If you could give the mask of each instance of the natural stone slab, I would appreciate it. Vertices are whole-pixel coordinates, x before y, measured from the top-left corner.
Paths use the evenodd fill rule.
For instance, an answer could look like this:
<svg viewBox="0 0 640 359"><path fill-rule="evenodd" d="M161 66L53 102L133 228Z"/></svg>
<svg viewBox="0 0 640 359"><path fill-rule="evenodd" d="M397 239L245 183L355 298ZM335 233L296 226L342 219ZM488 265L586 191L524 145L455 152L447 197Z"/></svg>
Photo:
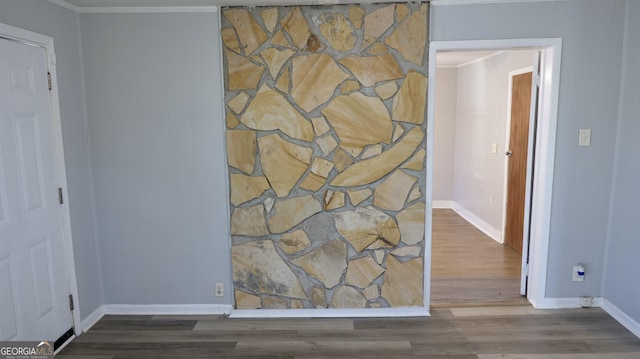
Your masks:
<svg viewBox="0 0 640 359"><path fill-rule="evenodd" d="M236 8L230 8L223 11L223 14L234 27L243 46L245 54L249 55L264 43L268 38L267 34L262 29L260 26L246 9Z"/></svg>
<svg viewBox="0 0 640 359"><path fill-rule="evenodd" d="M295 46L299 49L306 52L313 52L321 49L322 47L315 35L311 33L309 26L301 12L299 7L294 7L280 22L281 26L289 35Z"/></svg>
<svg viewBox="0 0 640 359"><path fill-rule="evenodd" d="M265 199L263 204L264 204L265 209L266 213L270 213L272 209L275 202L275 200L271 197L269 197Z"/></svg>
<svg viewBox="0 0 640 359"><path fill-rule="evenodd" d="M342 241L338 239L331 241L316 249L302 256L291 261L295 265L301 267L306 273L320 281L326 288L331 288L337 285L347 265L346 257L347 251L346 244Z"/></svg>
<svg viewBox="0 0 640 359"><path fill-rule="evenodd" d="M237 114L240 114L245 107L249 99L249 95L245 92L243 91L235 97L229 101L228 100L227 104L232 111Z"/></svg>
<svg viewBox="0 0 640 359"><path fill-rule="evenodd" d="M368 158L373 157L382 153L382 147L380 144L376 144L368 147L367 148L363 153L360 159L362 160Z"/></svg>
<svg viewBox="0 0 640 359"><path fill-rule="evenodd" d="M423 240L425 232L425 203L419 202L408 207L396 215L401 235L402 242L410 245L419 243Z"/></svg>
<svg viewBox="0 0 640 359"><path fill-rule="evenodd" d="M316 134L316 136L321 136L328 132L331 129L324 117L315 117L311 119L314 130Z"/></svg>
<svg viewBox="0 0 640 359"><path fill-rule="evenodd" d="M397 257L403 257L407 256L412 257L419 257L420 255L421 250L421 246L406 246L394 250L390 253L393 255Z"/></svg>
<svg viewBox="0 0 640 359"><path fill-rule="evenodd" d="M240 45L237 38L235 31L233 28L225 28L220 30L223 42L227 48L228 48L236 53L240 54Z"/></svg>
<svg viewBox="0 0 640 359"><path fill-rule="evenodd" d="M361 47L361 50L363 50L373 43L385 32L393 25L395 18L395 5L390 5L378 9L366 15L364 19L364 36Z"/></svg>
<svg viewBox="0 0 640 359"><path fill-rule="evenodd" d="M283 47L292 48L291 44L289 42L286 38L281 30L280 30L276 32L276 33L273 37L270 43L270 44Z"/></svg>
<svg viewBox="0 0 640 359"><path fill-rule="evenodd" d="M372 195L373 194L372 190L368 188L363 188L365 189L357 190L347 190L347 194L348 194L352 205L357 206Z"/></svg>
<svg viewBox="0 0 640 359"><path fill-rule="evenodd" d="M335 139L332 135L327 135L327 136L320 138L319 138L315 141L318 145L325 156L329 155L338 145L337 141Z"/></svg>
<svg viewBox="0 0 640 359"><path fill-rule="evenodd" d="M368 286L386 270L378 265L370 255L365 257L359 258L352 260L348 263L347 271L345 279L345 284L356 286L354 287L364 288Z"/></svg>
<svg viewBox="0 0 640 359"><path fill-rule="evenodd" d="M307 112L310 112L330 99L338 85L351 76L339 68L331 56L327 54L312 54L314 55L298 56L292 60L293 67L292 74L292 87L291 96L298 105Z"/></svg>
<svg viewBox="0 0 640 359"><path fill-rule="evenodd" d="M403 73L392 54L385 54L378 56L361 56L351 55L341 60L340 63L346 67L365 87L369 87L373 86L378 82L397 79L403 77Z"/></svg>
<svg viewBox="0 0 640 359"><path fill-rule="evenodd" d="M395 30L394 32L385 39L385 43L399 52L404 59L418 65L422 65L424 53L427 46L428 27L427 26L427 7L425 6L402 22Z"/></svg>
<svg viewBox="0 0 640 359"><path fill-rule="evenodd" d="M394 247L394 245L385 241L378 239L380 240L376 240L374 243L367 247L367 249L372 250L377 250L383 248L390 248Z"/></svg>
<svg viewBox="0 0 640 359"><path fill-rule="evenodd" d="M412 191L411 191L407 200L407 203L410 203L415 200L423 196L422 195L422 194L419 186L415 186L417 187L414 187Z"/></svg>
<svg viewBox="0 0 640 359"><path fill-rule="evenodd" d="M311 165L311 172L320 176L324 178L328 178L329 174L335 165L331 162L319 157L315 157Z"/></svg>
<svg viewBox="0 0 640 359"><path fill-rule="evenodd" d="M333 127L340 140L340 146L350 152L352 155L357 156L366 145L380 143L390 143L392 134L392 123L385 105L376 97L368 97L359 92L355 92L349 95L338 96L326 107L321 111Z"/></svg>
<svg viewBox="0 0 640 359"><path fill-rule="evenodd" d="M266 296L262 299L263 307L266 309L289 309L289 306L287 302L284 298L270 296Z"/></svg>
<svg viewBox="0 0 640 359"><path fill-rule="evenodd" d="M405 201L409 193L413 186L417 181L416 177L407 174L401 170L397 170L392 174L382 183L376 187L374 194L374 199L373 204L380 208L392 211L398 211L404 208Z"/></svg>
<svg viewBox="0 0 640 359"><path fill-rule="evenodd" d="M301 229L290 233L286 233L281 236L278 242L278 246L288 255L294 254L299 252L307 248L310 244L307 234Z"/></svg>
<svg viewBox="0 0 640 359"><path fill-rule="evenodd" d="M269 8L265 9L260 12L260 15L264 23L267 30L272 34L277 24L278 16L278 8L272 7L274 8Z"/></svg>
<svg viewBox="0 0 640 359"><path fill-rule="evenodd" d="M348 21L346 19L341 13L324 13L318 17L319 22L318 26L321 32L328 41L331 46L336 50L344 52L351 50L354 46L356 42L356 37L351 28Z"/></svg>
<svg viewBox="0 0 640 359"><path fill-rule="evenodd" d="M375 91L376 93L382 100L386 100L390 98L394 95L395 95L398 90L398 85L397 87L396 81L391 81L375 87Z"/></svg>
<svg viewBox="0 0 640 359"><path fill-rule="evenodd" d="M334 155L333 160L335 167L341 172L355 162L354 158L350 156L347 152L341 149L338 149Z"/></svg>
<svg viewBox="0 0 640 359"><path fill-rule="evenodd" d="M333 214L337 231L359 252L360 252L379 239L396 246L400 239L400 233L396 221L391 217L386 214L371 207L363 208L359 207L354 210L337 213Z"/></svg>
<svg viewBox="0 0 640 359"><path fill-rule="evenodd" d="M349 286L342 286L334 292L332 303L332 307L337 308L363 308L367 305L367 299L354 288Z"/></svg>
<svg viewBox="0 0 640 359"><path fill-rule="evenodd" d="M278 254L272 241L270 240L262 240L232 246L232 261L234 284L246 288L255 293L286 296L287 297L302 299L308 299L302 288L299 279Z"/></svg>
<svg viewBox="0 0 640 359"><path fill-rule="evenodd" d="M421 149L408 161L404 164L402 166L403 169L408 169L413 170L420 171L423 169L424 165L424 161L426 153L425 149Z"/></svg>
<svg viewBox="0 0 640 359"><path fill-rule="evenodd" d="M236 208L231 215L231 235L261 236L269 234L269 232L266 225L264 213L262 204L250 207L242 208Z"/></svg>
<svg viewBox="0 0 640 359"><path fill-rule="evenodd" d="M417 124L422 124L425 118L426 110L427 84L428 82L426 77L419 73L414 71L410 71L393 100L393 120Z"/></svg>
<svg viewBox="0 0 640 359"><path fill-rule="evenodd" d="M276 84L276 88L284 93L288 93L289 91L290 73L288 68L285 68L278 80Z"/></svg>
<svg viewBox="0 0 640 359"><path fill-rule="evenodd" d="M405 4L396 4L396 15L397 21L400 21L406 17L410 12L410 11L409 7Z"/></svg>
<svg viewBox="0 0 640 359"><path fill-rule="evenodd" d="M306 177L300 185L301 188L307 190L314 192L318 191L326 182L326 179L311 172L309 172Z"/></svg>
<svg viewBox="0 0 640 359"><path fill-rule="evenodd" d="M232 173L230 176L231 198L231 202L234 206L238 206L238 205L260 197L264 192L270 188L268 181L264 176L257 176L253 177L242 174L236 174Z"/></svg>
<svg viewBox="0 0 640 359"><path fill-rule="evenodd" d="M349 18L353 24L354 28L359 29L362 27L362 23L364 16L364 10L361 6L353 5L349 7Z"/></svg>
<svg viewBox="0 0 640 359"><path fill-rule="evenodd" d="M342 94L347 94L349 93L360 89L360 85L358 81L354 80L346 80L341 86L340 90Z"/></svg>
<svg viewBox="0 0 640 359"><path fill-rule="evenodd" d="M323 288L318 287L314 287L312 291L311 299L313 304L318 308L327 308L327 304L326 300L325 291Z"/></svg>
<svg viewBox="0 0 640 359"><path fill-rule="evenodd" d="M250 103L240 121L249 128L266 131L273 130L279 130L293 138L309 142L313 140L314 135L311 123L306 119L281 95L267 86L263 85Z"/></svg>
<svg viewBox="0 0 640 359"><path fill-rule="evenodd" d="M242 291L238 290L234 290L236 303L236 309L257 309L261 308L261 298L252 294Z"/></svg>
<svg viewBox="0 0 640 359"><path fill-rule="evenodd" d="M264 66L254 64L253 62L246 58L237 54L230 50L226 49L224 50L227 61L228 75L228 90L232 91L236 90L255 89L257 86L264 71Z"/></svg>
<svg viewBox="0 0 640 359"><path fill-rule="evenodd" d="M257 146L256 141L256 135L255 131L247 130L228 130L226 133L227 157L228 165L241 171L247 174L252 174L255 166L256 150Z"/></svg>
<svg viewBox="0 0 640 359"><path fill-rule="evenodd" d="M367 300L371 300L375 299L379 297L379 288L377 284L374 284L364 289L363 293L365 297Z"/></svg>
<svg viewBox="0 0 640 359"><path fill-rule="evenodd" d="M370 303L369 306L371 308L380 308L381 306L382 305L378 302L373 302L375 303Z"/></svg>
<svg viewBox="0 0 640 359"><path fill-rule="evenodd" d="M277 134L273 133L272 134L258 138L258 145L263 173L268 179L271 186L279 197L286 197L297 182L306 171L311 160L311 156L313 151L312 148L300 146L285 140Z"/></svg>
<svg viewBox="0 0 640 359"><path fill-rule="evenodd" d="M274 80L276 78L282 67L289 58L295 54L295 51L290 49L279 50L272 47L264 50L260 53L263 59L269 70L271 76Z"/></svg>
<svg viewBox="0 0 640 359"><path fill-rule="evenodd" d="M383 261L385 256L385 251L381 249L376 249L378 250L374 250L374 256L378 264L382 264Z"/></svg>
<svg viewBox="0 0 640 359"><path fill-rule="evenodd" d="M232 129L236 128L240 123L236 117L230 112L227 111L225 119L226 124L227 128Z"/></svg>
<svg viewBox="0 0 640 359"><path fill-rule="evenodd" d="M390 255L386 261L386 271L382 288L382 296L392 307L413 306L424 306L423 297L423 258L417 258L404 263L400 262Z"/></svg>
<svg viewBox="0 0 640 359"><path fill-rule="evenodd" d="M388 47L384 44L380 42L376 42L367 49L366 53L372 55L382 55L387 53L388 51Z"/></svg>
<svg viewBox="0 0 640 359"><path fill-rule="evenodd" d="M414 127L400 140L391 147L378 156L355 163L336 176L330 183L332 186L357 186L369 184L385 176L392 171L408 158L422 142L424 134L419 127Z"/></svg>
<svg viewBox="0 0 640 359"><path fill-rule="evenodd" d="M287 199L277 202L274 206L275 213L269 218L269 227L272 233L283 233L294 227L308 218L322 210L322 205L310 195L303 196Z"/></svg>
<svg viewBox="0 0 640 359"><path fill-rule="evenodd" d="M301 300L293 299L291 301L291 306L290 304L291 309L302 309L304 308L304 304Z"/></svg>
<svg viewBox="0 0 640 359"><path fill-rule="evenodd" d="M395 142L403 135L405 131L403 127L399 124L396 124L394 131L393 137L392 141Z"/></svg>
<svg viewBox="0 0 640 359"><path fill-rule="evenodd" d="M327 211L343 207L345 204L345 194L342 192L336 192L329 190L325 192L324 200L325 202L325 208Z"/></svg>

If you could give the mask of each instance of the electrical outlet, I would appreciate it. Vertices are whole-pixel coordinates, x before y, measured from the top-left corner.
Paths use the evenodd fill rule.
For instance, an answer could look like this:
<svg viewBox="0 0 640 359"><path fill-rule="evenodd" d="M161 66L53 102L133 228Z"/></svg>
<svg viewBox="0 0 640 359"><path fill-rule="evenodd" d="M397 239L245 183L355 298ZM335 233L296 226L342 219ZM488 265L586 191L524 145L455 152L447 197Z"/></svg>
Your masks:
<svg viewBox="0 0 640 359"><path fill-rule="evenodd" d="M580 129L579 132L579 146L590 146L591 144L591 129Z"/></svg>
<svg viewBox="0 0 640 359"><path fill-rule="evenodd" d="M223 283L216 283L215 290L215 295L216 297L220 297L224 295L224 287Z"/></svg>
<svg viewBox="0 0 640 359"><path fill-rule="evenodd" d="M495 196L491 195L489 197L489 203L491 206L494 202L494 197Z"/></svg>
<svg viewBox="0 0 640 359"><path fill-rule="evenodd" d="M582 264L578 264L573 266L573 270L572 281L577 282L583 282L585 277L585 266Z"/></svg>

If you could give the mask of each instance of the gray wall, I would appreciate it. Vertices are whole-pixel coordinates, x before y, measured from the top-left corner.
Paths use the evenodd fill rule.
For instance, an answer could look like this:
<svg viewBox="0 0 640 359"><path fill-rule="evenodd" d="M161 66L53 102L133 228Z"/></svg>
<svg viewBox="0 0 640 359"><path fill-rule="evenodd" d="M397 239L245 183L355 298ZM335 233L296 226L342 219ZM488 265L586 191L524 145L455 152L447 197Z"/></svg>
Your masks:
<svg viewBox="0 0 640 359"><path fill-rule="evenodd" d="M640 282L637 277L638 256L640 252L640 243L637 227L640 217L638 207L640 200L640 161L638 157L640 146L638 139L640 135L640 70L637 65L640 61L640 1L629 1L626 48L624 59L623 80L621 98L621 111L617 141L613 190L612 194L608 244L606 254L606 265L603 296L636 321L640 323L640 307L638 299L640 295Z"/></svg>
<svg viewBox="0 0 640 359"><path fill-rule="evenodd" d="M436 68L436 75L437 80L435 84L434 132L433 181L433 201L453 201L453 173L455 150L456 115L457 95L457 68Z"/></svg>
<svg viewBox="0 0 640 359"><path fill-rule="evenodd" d="M81 316L84 318L103 303L103 297L94 218L94 207L92 201L92 180L89 160L85 118L83 112L82 70L77 28L77 16L74 12L42 0L0 0L0 23L18 27L53 37L57 61L58 85L66 167L66 171L68 182L70 210L76 269L78 281Z"/></svg>
<svg viewBox="0 0 640 359"><path fill-rule="evenodd" d="M225 157L218 28L218 18L216 13L175 13L171 14L82 14L80 19L86 74L86 97L99 234L104 278L106 304L185 304L230 303L230 257L226 190ZM215 282L225 283L225 297L214 297Z"/></svg>
<svg viewBox="0 0 640 359"><path fill-rule="evenodd" d="M602 296L602 279L604 252L612 177L612 167L618 106L624 10L624 1L577 0L571 1L449 6L437 6L432 9L431 40L468 40L485 39L562 37L563 41L554 183L549 256L549 271L547 277L547 297L574 297L582 295ZM571 282L571 266L578 262L588 264L589 273L584 283ZM577 134L580 127L593 129L591 147L577 147Z"/></svg>

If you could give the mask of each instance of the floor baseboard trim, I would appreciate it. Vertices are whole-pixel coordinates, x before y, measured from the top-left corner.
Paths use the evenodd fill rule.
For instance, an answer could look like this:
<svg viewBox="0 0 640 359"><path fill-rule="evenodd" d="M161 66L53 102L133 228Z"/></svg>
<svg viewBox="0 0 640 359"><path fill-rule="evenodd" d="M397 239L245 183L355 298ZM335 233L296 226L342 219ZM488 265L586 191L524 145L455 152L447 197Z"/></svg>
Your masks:
<svg viewBox="0 0 640 359"><path fill-rule="evenodd" d="M636 321L611 302L603 298L601 308L632 333L640 339L640 323Z"/></svg>
<svg viewBox="0 0 640 359"><path fill-rule="evenodd" d="M85 333L99 321L105 314L105 310L104 305L102 305L95 309L95 310L82 320L82 328L80 328L79 332L84 333Z"/></svg>
<svg viewBox="0 0 640 359"><path fill-rule="evenodd" d="M581 302L580 297L568 297L566 298L546 298L542 304L534 306L538 309L560 309L581 308ZM592 307L601 307L602 303L602 297L594 297L592 303Z"/></svg>
<svg viewBox="0 0 640 359"><path fill-rule="evenodd" d="M502 235L501 231L496 229L480 218L459 204L454 202L452 208L452 209L467 221L491 238L499 243L503 243L502 239Z"/></svg>
<svg viewBox="0 0 640 359"><path fill-rule="evenodd" d="M432 208L439 209L450 209L454 208L454 203L453 201L441 200L433 200L432 203Z"/></svg>
<svg viewBox="0 0 640 359"><path fill-rule="evenodd" d="M341 309L332 308L324 309L268 309L242 310L233 310L230 315L230 318L359 318L382 317L423 317L430 316L428 307L403 307L401 308L373 308Z"/></svg>
<svg viewBox="0 0 640 359"><path fill-rule="evenodd" d="M104 306L104 314L107 315L219 315L228 314L233 310L233 305L206 304L190 304L168 305L133 305L112 304Z"/></svg>

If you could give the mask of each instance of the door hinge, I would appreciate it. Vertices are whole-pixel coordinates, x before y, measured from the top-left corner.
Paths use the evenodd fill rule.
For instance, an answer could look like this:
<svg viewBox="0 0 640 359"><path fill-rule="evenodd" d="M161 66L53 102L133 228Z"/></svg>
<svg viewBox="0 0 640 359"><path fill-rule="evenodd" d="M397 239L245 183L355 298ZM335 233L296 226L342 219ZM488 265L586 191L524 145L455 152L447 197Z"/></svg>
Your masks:
<svg viewBox="0 0 640 359"><path fill-rule="evenodd" d="M48 84L48 88L50 92L52 89L52 83L51 74L49 71L47 74Z"/></svg>
<svg viewBox="0 0 640 359"><path fill-rule="evenodd" d="M538 73L536 76L536 87L540 87L541 85L541 75L542 77L541 73Z"/></svg>
<svg viewBox="0 0 640 359"><path fill-rule="evenodd" d="M63 194L62 189L60 186L58 189L58 196L59 204L63 204L64 202Z"/></svg>
<svg viewBox="0 0 640 359"><path fill-rule="evenodd" d="M528 263L524 266L523 271L525 276L528 276L529 274L529 265Z"/></svg>
<svg viewBox="0 0 640 359"><path fill-rule="evenodd" d="M75 308L74 303L73 296L71 293L69 296L69 307L72 312Z"/></svg>

